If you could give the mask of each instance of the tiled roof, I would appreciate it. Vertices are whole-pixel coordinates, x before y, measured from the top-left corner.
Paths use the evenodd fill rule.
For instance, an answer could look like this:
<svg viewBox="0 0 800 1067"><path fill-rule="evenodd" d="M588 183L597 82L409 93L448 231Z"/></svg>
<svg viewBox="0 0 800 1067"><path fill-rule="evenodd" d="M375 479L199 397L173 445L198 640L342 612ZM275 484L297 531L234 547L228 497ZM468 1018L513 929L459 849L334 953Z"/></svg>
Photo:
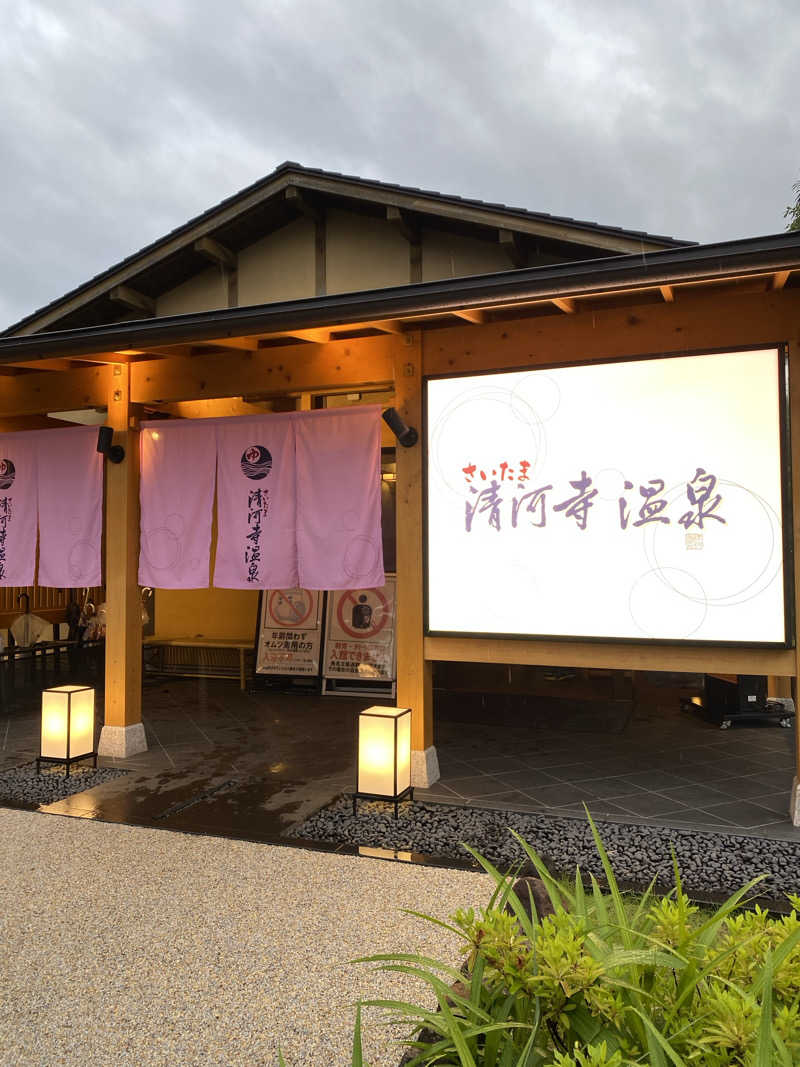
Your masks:
<svg viewBox="0 0 800 1067"><path fill-rule="evenodd" d="M475 199L353 176L304 166L294 161L284 161L269 174L194 217L58 298L44 305L0 332L0 337L14 334L39 317L99 282L114 275L183 233L191 230L214 217L239 200L243 201L287 174L297 175L301 186L303 176L311 176L363 187L378 189L425 198L437 202L458 205L507 215L510 219L517 218L566 225L574 229L642 240L670 247L680 247L694 244L695 242L602 224Z"/></svg>

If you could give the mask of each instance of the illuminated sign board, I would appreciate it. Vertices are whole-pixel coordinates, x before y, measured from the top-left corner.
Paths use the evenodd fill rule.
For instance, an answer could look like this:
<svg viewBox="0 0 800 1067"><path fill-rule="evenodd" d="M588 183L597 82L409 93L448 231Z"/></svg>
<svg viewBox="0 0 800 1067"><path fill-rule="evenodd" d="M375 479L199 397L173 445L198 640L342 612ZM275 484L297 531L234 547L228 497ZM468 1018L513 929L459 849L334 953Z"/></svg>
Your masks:
<svg viewBox="0 0 800 1067"><path fill-rule="evenodd" d="M782 451L785 366L782 351L775 349L644 359L528 371L430 379L427 383L427 628L429 633L786 645L787 641L784 562L784 477Z"/></svg>

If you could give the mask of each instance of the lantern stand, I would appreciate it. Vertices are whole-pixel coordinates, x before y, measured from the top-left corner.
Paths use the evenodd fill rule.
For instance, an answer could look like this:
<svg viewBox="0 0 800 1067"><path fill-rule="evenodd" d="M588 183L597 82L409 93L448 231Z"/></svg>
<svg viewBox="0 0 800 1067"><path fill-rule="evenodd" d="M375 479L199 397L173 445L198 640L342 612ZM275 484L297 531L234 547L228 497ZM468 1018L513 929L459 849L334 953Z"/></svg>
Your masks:
<svg viewBox="0 0 800 1067"><path fill-rule="evenodd" d="M41 763L65 764L65 777L69 777L71 765L92 757L96 770L98 754L94 747L94 689L86 686L65 685L44 690L42 694L42 723L39 755L36 759L36 773L41 774ZM73 754L73 743L78 749L80 754ZM79 751L88 747L90 751Z"/></svg>
<svg viewBox="0 0 800 1067"><path fill-rule="evenodd" d="M408 797L413 803L413 787L410 782L411 742L411 709L374 706L359 713L357 790L352 794L354 817L357 813L357 803L358 799L391 801L394 806L394 818L398 819L400 802Z"/></svg>

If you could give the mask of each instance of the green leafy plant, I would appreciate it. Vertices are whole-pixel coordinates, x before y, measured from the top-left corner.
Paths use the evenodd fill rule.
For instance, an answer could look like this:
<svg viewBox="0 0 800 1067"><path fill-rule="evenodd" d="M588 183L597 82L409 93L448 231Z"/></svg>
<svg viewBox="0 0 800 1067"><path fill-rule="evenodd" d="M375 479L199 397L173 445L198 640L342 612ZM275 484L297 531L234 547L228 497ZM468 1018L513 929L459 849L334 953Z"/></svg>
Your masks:
<svg viewBox="0 0 800 1067"><path fill-rule="evenodd" d="M363 1003L383 1008L411 1027L409 1067L438 1064L468 1067L622 1067L629 1064L651 1064L655 1067L790 1067L800 1061L800 900L791 897L792 913L778 919L760 909L742 910L761 878L754 879L714 910L705 912L689 902L673 855L674 889L665 897L656 897L653 884L640 896L622 894L595 824L589 819L608 888L592 877L586 889L579 869L572 883L557 879L527 842L511 830L533 865L552 902L553 914L538 918L532 901L524 901L513 891L518 870L502 875L485 856L468 849L496 884L490 903L478 913L471 909L456 912L449 923L412 912L453 932L462 944L464 968L413 954L377 955L361 961L420 979L435 997L435 1007L378 998Z"/></svg>

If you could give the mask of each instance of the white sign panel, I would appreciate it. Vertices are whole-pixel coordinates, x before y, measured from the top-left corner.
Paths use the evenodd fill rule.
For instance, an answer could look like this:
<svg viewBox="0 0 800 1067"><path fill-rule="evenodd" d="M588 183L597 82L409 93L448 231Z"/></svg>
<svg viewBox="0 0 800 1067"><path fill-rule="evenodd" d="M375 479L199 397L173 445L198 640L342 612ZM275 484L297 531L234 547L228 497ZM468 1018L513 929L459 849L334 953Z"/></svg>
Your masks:
<svg viewBox="0 0 800 1067"><path fill-rule="evenodd" d="M778 349L765 350L654 359L433 380L427 382L428 514L428 628L431 632L710 642L785 642L780 406L782 363Z"/></svg>
<svg viewBox="0 0 800 1067"><path fill-rule="evenodd" d="M321 637L321 601L319 592L302 589L266 590L262 597L256 672L262 674L295 675L318 675L319 665Z"/></svg>
<svg viewBox="0 0 800 1067"><path fill-rule="evenodd" d="M330 592L328 598L324 666L324 677L329 678L357 678L363 680L382 680L393 681L395 677L395 580L391 577L382 588Z"/></svg>

